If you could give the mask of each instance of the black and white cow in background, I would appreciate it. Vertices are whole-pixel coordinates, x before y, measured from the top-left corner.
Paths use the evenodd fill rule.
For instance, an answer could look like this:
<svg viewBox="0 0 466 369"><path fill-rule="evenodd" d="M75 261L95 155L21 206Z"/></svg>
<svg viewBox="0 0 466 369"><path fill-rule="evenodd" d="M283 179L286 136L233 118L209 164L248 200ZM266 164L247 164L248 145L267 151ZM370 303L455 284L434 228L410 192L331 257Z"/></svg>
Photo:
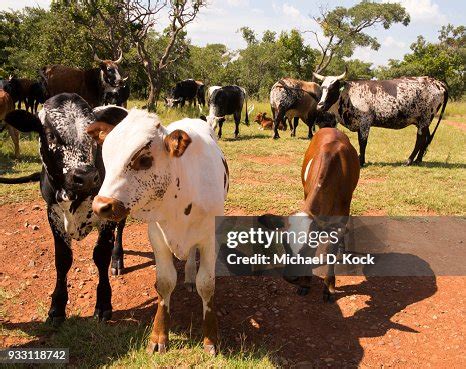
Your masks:
<svg viewBox="0 0 466 369"><path fill-rule="evenodd" d="M432 140L442 117L447 104L448 94L446 84L431 77L406 77L390 80L369 80L343 81L347 73L339 77L329 76L324 76L314 73L315 77L322 81L322 95L317 107L318 111L337 110L339 120L342 124L353 132L357 131L360 149L360 166L365 165L365 153L370 126L394 129L400 129L414 124L417 128L417 137L414 149L407 161L407 166L414 162L421 162L428 146ZM432 135L430 134L429 127L435 115L441 109L440 116Z"/></svg>
<svg viewBox="0 0 466 369"><path fill-rule="evenodd" d="M46 101L38 117L23 110L17 110L8 114L5 119L10 125L23 132L38 132L40 140L40 154L43 166L40 181L40 188L42 196L46 202L48 219L54 239L57 279L47 320L56 325L66 318L65 310L68 299L67 286L67 274L72 264L71 240L81 240L89 234L95 225L100 233L92 256L99 272L99 280L94 317L107 321L112 315L111 290L108 274L108 269L113 255L112 269L121 270L123 257L121 241L121 232L124 225L124 219L117 225L120 229L116 243L114 233L117 223L108 221L103 221L92 212L92 202L99 190L105 175L101 149L85 131L90 124L100 121L115 125L129 114L125 109L117 107L99 107L94 110L77 94L64 93L55 96Z"/></svg>
<svg viewBox="0 0 466 369"><path fill-rule="evenodd" d="M205 87L204 83L200 81L196 81L192 79L188 79L176 83L175 87L171 91L169 97L164 98L167 107L183 107L186 102L192 104L196 104L196 98L198 103L198 104L204 106L205 104Z"/></svg>
<svg viewBox="0 0 466 369"><path fill-rule="evenodd" d="M104 91L103 102L104 105L114 105L121 106L125 108L127 107L127 101L130 96L130 87L128 82L125 82L123 86L116 87L112 89L108 89Z"/></svg>
<svg viewBox="0 0 466 369"><path fill-rule="evenodd" d="M222 135L222 127L227 115L233 115L235 123L235 138L237 138L239 133L239 124L241 120L241 114L244 102L245 104L245 124L249 125L247 102L247 96L244 88L234 85L220 87L214 90L211 95L208 102L209 108L209 114L206 121L215 129L219 125L218 136L220 139Z"/></svg>

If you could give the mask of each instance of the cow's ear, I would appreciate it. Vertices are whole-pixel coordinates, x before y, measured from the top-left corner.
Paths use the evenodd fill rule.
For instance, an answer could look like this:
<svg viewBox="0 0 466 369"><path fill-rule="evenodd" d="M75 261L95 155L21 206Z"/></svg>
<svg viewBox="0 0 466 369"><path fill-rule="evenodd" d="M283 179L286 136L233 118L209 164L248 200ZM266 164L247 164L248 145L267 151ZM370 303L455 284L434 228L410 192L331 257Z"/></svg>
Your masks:
<svg viewBox="0 0 466 369"><path fill-rule="evenodd" d="M96 121L103 122L110 124L114 126L121 122L128 115L128 111L122 107L112 106L107 107L99 107L94 109L93 112L96 118Z"/></svg>
<svg viewBox="0 0 466 369"><path fill-rule="evenodd" d="M87 134L88 134L98 143L102 145L107 135L112 131L115 126L115 125L110 124L105 122L96 121L88 126L86 130Z"/></svg>
<svg viewBox="0 0 466 369"><path fill-rule="evenodd" d="M164 144L167 151L169 152L170 156L178 157L182 156L185 151L189 145L192 141L188 134L181 130L176 130L168 134L164 139Z"/></svg>
<svg viewBox="0 0 466 369"><path fill-rule="evenodd" d="M18 130L22 132L36 132L40 133L43 132L43 127L41 122L39 118L33 114L28 112L24 110L14 110L6 115L4 119L6 123L10 125Z"/></svg>

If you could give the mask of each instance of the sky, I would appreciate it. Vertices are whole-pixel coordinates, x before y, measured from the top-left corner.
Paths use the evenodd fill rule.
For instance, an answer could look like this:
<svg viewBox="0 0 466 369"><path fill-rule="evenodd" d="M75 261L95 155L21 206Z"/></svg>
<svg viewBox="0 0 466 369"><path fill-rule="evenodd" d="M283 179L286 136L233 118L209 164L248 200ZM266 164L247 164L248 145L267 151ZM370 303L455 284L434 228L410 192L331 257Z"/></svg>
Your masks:
<svg viewBox="0 0 466 369"><path fill-rule="evenodd" d="M320 7L332 9L337 6L350 7L360 1L354 0L288 0L284 1L274 0L208 0L209 4L206 8L202 9L198 19L187 27L188 35L194 45L204 46L210 43L225 43L232 51L246 46L238 30L241 26L247 26L255 30L260 37L266 29L278 32L295 28L301 31L310 30L319 31L319 28L312 18L313 14L318 16ZM411 16L411 23L406 27L397 23L387 30L380 26L367 32L376 37L381 45L380 49L376 51L365 48L358 48L353 56L367 62L371 62L374 66L385 65L389 59L401 59L405 53L410 51L409 47L416 39L418 35L422 35L429 41L436 41L440 27L449 23L456 25L466 25L466 14L464 0L388 0L378 2L397 2L402 4ZM34 6L49 7L50 0L0 0L0 10L15 9L20 9L26 6ZM311 33L303 33L304 38L311 46L317 47L314 37ZM167 25L167 19L160 17L161 29Z"/></svg>

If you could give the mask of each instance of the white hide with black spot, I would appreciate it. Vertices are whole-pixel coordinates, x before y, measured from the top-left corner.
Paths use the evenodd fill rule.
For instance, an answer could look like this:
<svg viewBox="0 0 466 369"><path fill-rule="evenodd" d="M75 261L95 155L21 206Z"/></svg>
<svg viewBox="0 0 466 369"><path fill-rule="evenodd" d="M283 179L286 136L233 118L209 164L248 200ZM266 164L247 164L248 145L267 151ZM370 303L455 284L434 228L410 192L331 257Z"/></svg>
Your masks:
<svg viewBox="0 0 466 369"><path fill-rule="evenodd" d="M183 260L187 258L191 249L215 233L215 216L223 215L227 188L226 173L223 154L217 144L213 130L205 121L198 119L185 119L172 123L166 128L161 125L157 117L141 110L131 110L128 116L107 135L103 147L103 157L107 174L98 195L121 201L135 218L151 224L156 224L162 233L161 237L174 255ZM182 130L188 134L192 141L181 157L171 157L165 147L163 139L173 130ZM152 158L151 168L135 170L132 166L132 159L136 153L148 155Z"/></svg>
<svg viewBox="0 0 466 369"><path fill-rule="evenodd" d="M414 78L405 78L383 81L348 81L336 104L340 122L351 131L361 131L362 137L367 138L371 126L395 129L405 128L409 125L415 125L419 132L430 125L435 115L441 108L446 95L446 86L441 82L429 77L418 77ZM322 85L323 93L321 101L325 100L327 90L325 86L331 84L330 77L326 77Z"/></svg>

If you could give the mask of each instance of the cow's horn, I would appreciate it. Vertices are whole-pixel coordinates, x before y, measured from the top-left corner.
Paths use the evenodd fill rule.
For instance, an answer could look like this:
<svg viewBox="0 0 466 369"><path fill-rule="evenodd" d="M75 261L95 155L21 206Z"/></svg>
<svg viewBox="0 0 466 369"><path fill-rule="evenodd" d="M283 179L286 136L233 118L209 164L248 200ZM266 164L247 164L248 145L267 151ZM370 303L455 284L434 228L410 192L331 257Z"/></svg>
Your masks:
<svg viewBox="0 0 466 369"><path fill-rule="evenodd" d="M314 77L318 79L319 80L323 81L325 78L325 76L323 76L315 72L313 72Z"/></svg>
<svg viewBox="0 0 466 369"><path fill-rule="evenodd" d="M345 78L347 74L348 70L347 66L345 64L345 72L336 78L339 80L341 80Z"/></svg>
<svg viewBox="0 0 466 369"><path fill-rule="evenodd" d="M103 61L96 55L98 54L94 52L94 59L97 63L101 63Z"/></svg>
<svg viewBox="0 0 466 369"><path fill-rule="evenodd" d="M120 47L119 50L119 56L117 60L115 60L115 63L118 64L122 62L123 58L123 53Z"/></svg>

